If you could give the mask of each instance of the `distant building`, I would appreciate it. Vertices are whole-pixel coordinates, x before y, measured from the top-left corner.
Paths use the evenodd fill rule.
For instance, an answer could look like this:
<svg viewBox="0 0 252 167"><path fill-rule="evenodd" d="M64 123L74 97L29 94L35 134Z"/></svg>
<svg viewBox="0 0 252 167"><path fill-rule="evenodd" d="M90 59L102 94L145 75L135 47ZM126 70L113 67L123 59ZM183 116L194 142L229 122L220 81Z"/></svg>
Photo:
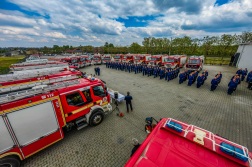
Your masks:
<svg viewBox="0 0 252 167"><path fill-rule="evenodd" d="M21 50L17 50L13 51L7 52L5 54L5 57L13 57L17 56L21 54Z"/></svg>
<svg viewBox="0 0 252 167"><path fill-rule="evenodd" d="M26 53L28 55L38 54L38 51L34 50L27 50Z"/></svg>
<svg viewBox="0 0 252 167"><path fill-rule="evenodd" d="M73 50L69 50L65 51L65 54L71 54L82 55L83 53L83 51L81 50L75 49Z"/></svg>
<svg viewBox="0 0 252 167"><path fill-rule="evenodd" d="M252 51L252 42L247 42L249 43L243 43L239 45L237 52L234 56L234 59L232 63L233 65L239 68L245 69L246 68L249 70L247 71L252 71L252 53L251 55Z"/></svg>

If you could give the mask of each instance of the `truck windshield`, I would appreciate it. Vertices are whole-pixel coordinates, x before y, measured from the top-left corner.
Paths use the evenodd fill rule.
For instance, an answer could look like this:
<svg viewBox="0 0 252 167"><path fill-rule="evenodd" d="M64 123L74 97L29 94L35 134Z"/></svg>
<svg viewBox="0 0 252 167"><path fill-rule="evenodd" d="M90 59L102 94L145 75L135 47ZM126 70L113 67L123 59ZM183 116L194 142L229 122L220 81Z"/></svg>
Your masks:
<svg viewBox="0 0 252 167"><path fill-rule="evenodd" d="M86 60L85 58L81 58L80 61L82 62Z"/></svg>
<svg viewBox="0 0 252 167"><path fill-rule="evenodd" d="M200 60L193 59L189 59L188 62L190 64L199 64L200 62Z"/></svg>
<svg viewBox="0 0 252 167"><path fill-rule="evenodd" d="M174 61L174 59L170 59L168 58L167 57L166 62L170 62L173 63Z"/></svg>
<svg viewBox="0 0 252 167"><path fill-rule="evenodd" d="M110 57L104 57L105 60L110 60Z"/></svg>
<svg viewBox="0 0 252 167"><path fill-rule="evenodd" d="M74 59L73 58L72 63L77 63L78 61L78 59Z"/></svg>
<svg viewBox="0 0 252 167"><path fill-rule="evenodd" d="M90 56L89 58L85 58L88 60L91 60Z"/></svg>
<svg viewBox="0 0 252 167"><path fill-rule="evenodd" d="M95 96L104 97L105 96L105 92L103 86L101 85L97 86L96 86L92 88L93 90L93 92Z"/></svg>
<svg viewBox="0 0 252 167"><path fill-rule="evenodd" d="M99 57L93 57L93 59L99 60L101 58Z"/></svg>
<svg viewBox="0 0 252 167"><path fill-rule="evenodd" d="M140 57L136 57L133 59L138 59L138 60L142 58Z"/></svg>
<svg viewBox="0 0 252 167"><path fill-rule="evenodd" d="M127 59L127 56L123 56L123 59Z"/></svg>
<svg viewBox="0 0 252 167"><path fill-rule="evenodd" d="M61 61L71 63L71 60L63 60Z"/></svg>
<svg viewBox="0 0 252 167"><path fill-rule="evenodd" d="M114 56L115 59L120 59L122 57L120 56Z"/></svg>
<svg viewBox="0 0 252 167"><path fill-rule="evenodd" d="M150 58L151 61L156 61L156 58Z"/></svg>

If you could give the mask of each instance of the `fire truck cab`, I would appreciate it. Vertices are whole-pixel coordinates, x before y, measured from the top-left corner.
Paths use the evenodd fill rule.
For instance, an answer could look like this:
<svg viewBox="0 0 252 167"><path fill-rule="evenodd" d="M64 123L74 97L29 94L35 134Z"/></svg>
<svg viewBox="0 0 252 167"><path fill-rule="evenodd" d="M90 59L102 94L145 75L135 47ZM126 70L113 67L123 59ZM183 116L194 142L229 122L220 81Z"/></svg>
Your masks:
<svg viewBox="0 0 252 167"><path fill-rule="evenodd" d="M111 55L104 55L102 63L103 61L104 65L106 62L110 62L111 60Z"/></svg>
<svg viewBox="0 0 252 167"><path fill-rule="evenodd" d="M160 66L164 65L165 59L168 58L168 55L155 55L151 56L151 57L149 61L149 65L154 66Z"/></svg>
<svg viewBox="0 0 252 167"><path fill-rule="evenodd" d="M149 61L151 57L151 55L147 55L143 54L142 55L138 55L134 56L134 64L148 64Z"/></svg>
<svg viewBox="0 0 252 167"><path fill-rule="evenodd" d="M94 55L93 58L92 62L94 65L101 64L102 64L101 55Z"/></svg>
<svg viewBox="0 0 252 167"><path fill-rule="evenodd" d="M122 62L123 56L124 55L114 55L113 59L114 57L114 62Z"/></svg>
<svg viewBox="0 0 252 167"><path fill-rule="evenodd" d="M155 127L145 140L136 151L130 159L126 164L125 167L162 167L166 166L173 167L219 167L229 167L234 166L239 167L244 166L248 167L252 165L251 164L252 153L245 147L230 141L211 132L198 127L193 125L187 124L186 123L169 118L163 118Z"/></svg>
<svg viewBox="0 0 252 167"><path fill-rule="evenodd" d="M72 57L70 58L65 58L61 59L62 62L66 62L70 65L69 66L77 67L75 68L80 68L81 67L80 58L78 57Z"/></svg>
<svg viewBox="0 0 252 167"><path fill-rule="evenodd" d="M20 165L20 161L29 157L41 150L63 139L64 135L63 129L69 130L74 127L75 127L79 130L89 125L94 126L98 125L104 120L104 115L109 113L112 109L110 102L110 97L104 85L101 80L94 78L88 79L82 78L73 80L54 83L51 85L42 85L38 87L26 90L18 91L11 94L2 94L0 97L0 132L1 136L0 141L0 166L6 166L4 165L19 167Z"/></svg>
<svg viewBox="0 0 252 167"><path fill-rule="evenodd" d="M132 63L135 55L131 54L126 54L128 55L123 55L123 57L122 62L125 63Z"/></svg>
<svg viewBox="0 0 252 167"><path fill-rule="evenodd" d="M196 71L201 71L203 68L204 60L204 56L190 56L188 59L187 63L186 64L185 68L193 71L198 70Z"/></svg>
<svg viewBox="0 0 252 167"><path fill-rule="evenodd" d="M186 62L187 56L185 55L172 55L165 59L165 63L164 64L166 68L175 68L180 67L180 68L184 66Z"/></svg>

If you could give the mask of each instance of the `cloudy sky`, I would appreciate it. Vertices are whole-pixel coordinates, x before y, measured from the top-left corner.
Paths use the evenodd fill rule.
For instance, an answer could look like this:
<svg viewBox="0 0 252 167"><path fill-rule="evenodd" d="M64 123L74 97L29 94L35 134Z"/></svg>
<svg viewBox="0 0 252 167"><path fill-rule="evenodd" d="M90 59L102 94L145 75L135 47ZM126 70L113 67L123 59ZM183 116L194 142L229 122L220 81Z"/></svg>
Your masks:
<svg viewBox="0 0 252 167"><path fill-rule="evenodd" d="M142 44L143 37L147 37L151 36L158 37L180 37L186 35L193 37L211 36L215 35L240 33L243 31L252 31L252 0L0 0L0 47L16 46L29 47L60 45L71 45L75 46L84 45L102 46L106 41L118 45L130 45L133 41Z"/></svg>

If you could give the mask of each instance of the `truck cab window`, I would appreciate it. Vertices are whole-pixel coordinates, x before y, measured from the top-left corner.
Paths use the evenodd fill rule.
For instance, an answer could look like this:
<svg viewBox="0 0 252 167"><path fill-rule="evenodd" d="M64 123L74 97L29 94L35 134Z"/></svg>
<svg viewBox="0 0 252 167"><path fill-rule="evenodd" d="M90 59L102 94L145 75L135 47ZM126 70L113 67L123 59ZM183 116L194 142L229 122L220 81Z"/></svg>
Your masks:
<svg viewBox="0 0 252 167"><path fill-rule="evenodd" d="M178 59L175 59L175 63L179 62L178 61Z"/></svg>
<svg viewBox="0 0 252 167"><path fill-rule="evenodd" d="M66 95L66 98L68 105L73 106L79 106L83 104L84 102L79 92L76 92L68 95Z"/></svg>
<svg viewBox="0 0 252 167"><path fill-rule="evenodd" d="M105 92L103 86L101 85L97 86L96 86L92 88L93 90L93 92L95 96L104 97L105 96Z"/></svg>
<svg viewBox="0 0 252 167"><path fill-rule="evenodd" d="M87 103L91 102L94 100L91 98L90 89L87 90L83 91L83 95L84 95L87 101Z"/></svg>

